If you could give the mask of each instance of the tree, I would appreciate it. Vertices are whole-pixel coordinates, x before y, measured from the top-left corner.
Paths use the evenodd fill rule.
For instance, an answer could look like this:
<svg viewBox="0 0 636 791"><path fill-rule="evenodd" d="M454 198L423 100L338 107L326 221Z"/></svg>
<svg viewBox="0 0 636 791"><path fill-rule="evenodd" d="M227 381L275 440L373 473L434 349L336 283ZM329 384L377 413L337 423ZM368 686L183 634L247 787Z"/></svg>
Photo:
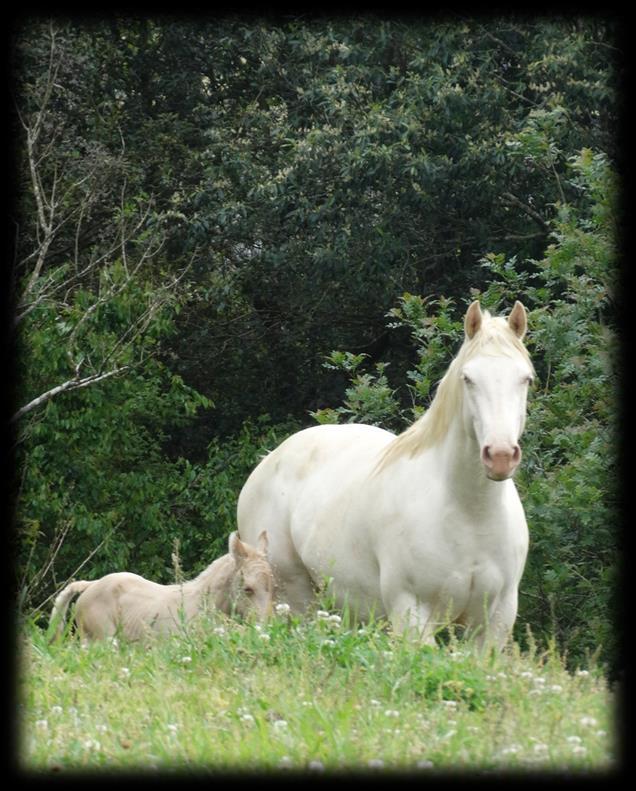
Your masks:
<svg viewBox="0 0 636 791"><path fill-rule="evenodd" d="M149 427L169 416L175 422L209 403L170 374L156 357L161 340L173 329L175 313L184 297L181 285L188 266L179 272L163 268L164 222L145 194L129 195L125 146L113 156L96 140L81 135L80 120L71 110L76 94L63 77L77 65L72 41L52 24L45 28L36 54L43 62L35 80L24 84L17 110L24 140L15 280L16 303L15 330L19 335L19 406L13 417L17 427L18 457L21 467L16 496L23 542L20 552L21 593L26 600L56 582L60 557L77 567L123 525L127 509L110 506L108 487L93 491L105 474L118 469L117 456L124 465L148 452L145 463L151 466L155 443L135 422L134 413L143 415ZM107 427L118 407L119 432ZM90 541L81 546L82 531ZM70 532L76 541L64 543ZM146 485L141 474L136 486Z"/></svg>

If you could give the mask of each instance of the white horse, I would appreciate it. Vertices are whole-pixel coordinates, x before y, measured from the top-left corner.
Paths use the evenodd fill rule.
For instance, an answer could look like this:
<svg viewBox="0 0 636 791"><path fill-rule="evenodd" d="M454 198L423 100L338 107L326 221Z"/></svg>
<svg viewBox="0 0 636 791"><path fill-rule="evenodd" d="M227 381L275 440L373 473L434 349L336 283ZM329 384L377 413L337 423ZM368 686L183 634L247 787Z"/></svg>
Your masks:
<svg viewBox="0 0 636 791"><path fill-rule="evenodd" d="M112 573L96 580L71 582L56 598L50 620L50 628L55 627L51 640L57 639L63 630L65 615L71 600L78 594L75 618L83 638L100 639L118 634L129 640L141 639L153 632L164 633L175 631L181 623L189 621L207 606L216 608L227 614L235 613L244 616L252 613L263 620L271 613L274 585L272 570L267 560L267 533L263 530L258 537L256 549L241 541L235 531L229 538L229 553L217 559L193 580L181 584L161 585L129 572Z"/></svg>
<svg viewBox="0 0 636 791"><path fill-rule="evenodd" d="M528 532L523 509L512 476L520 461L519 439L524 427L528 386L533 377L533 366L522 342L527 326L526 309L517 301L507 320L482 311L476 300L465 313L465 342L442 379L429 410L400 436L370 425L356 424L314 426L292 435L259 463L242 489L238 503L238 532L245 541L254 540L259 529L267 527L270 558L280 597L299 613L305 610L326 578L338 606L348 605L362 621L371 614L388 616L395 630L413 632L426 643L435 644L434 634L441 626L454 622L466 625L480 643L504 645L517 614L518 587L527 555Z"/></svg>

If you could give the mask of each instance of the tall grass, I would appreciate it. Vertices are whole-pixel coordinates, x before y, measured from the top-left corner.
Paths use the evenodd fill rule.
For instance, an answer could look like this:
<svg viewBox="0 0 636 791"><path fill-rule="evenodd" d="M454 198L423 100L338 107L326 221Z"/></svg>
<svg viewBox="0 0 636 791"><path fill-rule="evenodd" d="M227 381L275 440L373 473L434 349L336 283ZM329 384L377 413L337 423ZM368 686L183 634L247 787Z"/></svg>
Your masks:
<svg viewBox="0 0 636 791"><path fill-rule="evenodd" d="M158 770L281 772L296 770L323 772L356 770L420 772L490 770L610 770L615 766L613 700L600 669L592 663L570 674L555 650L539 654L534 646L524 653L514 646L500 655L481 655L464 642L451 638L443 648L424 647L392 634L380 621L359 627L336 615L320 611L303 620L279 614L264 626L232 621L219 614L203 617L174 634L145 645L114 641L83 645L75 635L50 646L43 631L28 623L21 631L19 674L19 767L27 771Z"/></svg>

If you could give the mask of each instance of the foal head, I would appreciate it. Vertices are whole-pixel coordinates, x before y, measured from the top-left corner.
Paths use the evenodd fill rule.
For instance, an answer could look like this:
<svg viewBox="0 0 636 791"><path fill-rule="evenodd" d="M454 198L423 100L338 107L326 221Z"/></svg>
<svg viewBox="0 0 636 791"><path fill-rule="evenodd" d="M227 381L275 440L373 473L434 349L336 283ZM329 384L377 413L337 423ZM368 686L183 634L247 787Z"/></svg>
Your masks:
<svg viewBox="0 0 636 791"><path fill-rule="evenodd" d="M487 476L492 480L499 481L507 479L513 474L521 459L519 440L524 428L528 387L533 379L533 370L528 353L522 343L527 327L525 307L517 301L507 319L491 317L488 313L482 313L479 302L475 301L470 306L465 317L465 343L455 361L463 392L463 417L466 430L476 438L480 451L480 459Z"/></svg>
<svg viewBox="0 0 636 791"><path fill-rule="evenodd" d="M235 563L235 572L232 579L232 587L231 596L235 612L244 617L255 616L259 621L271 616L274 592L274 578L272 570L267 558L267 548L268 544L267 533L264 529L259 536L257 547L255 548L241 541L236 531L229 536L229 552Z"/></svg>

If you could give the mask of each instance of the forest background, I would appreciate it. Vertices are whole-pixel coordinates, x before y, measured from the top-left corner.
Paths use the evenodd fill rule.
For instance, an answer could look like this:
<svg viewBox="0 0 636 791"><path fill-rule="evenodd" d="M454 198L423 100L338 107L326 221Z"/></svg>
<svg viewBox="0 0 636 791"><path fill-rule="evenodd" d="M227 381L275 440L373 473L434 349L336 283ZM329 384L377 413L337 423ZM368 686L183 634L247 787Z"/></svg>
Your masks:
<svg viewBox="0 0 636 791"><path fill-rule="evenodd" d="M594 653L614 672L617 666L618 468L617 324L620 306L616 253L618 142L622 58L616 22L602 17L377 18L372 17L141 19L116 16L88 21L29 19L15 30L11 57L17 185L12 295L17 383L13 397L14 589L22 616L46 616L54 593L70 578L127 569L166 583L174 578L173 554L191 576L225 551L239 490L262 454L302 426L355 419L400 431L425 409L461 340L463 312L475 297L493 312L505 312L520 298L529 310L528 344L539 376L530 400L522 469L516 478L530 526L530 553L521 588L516 638L523 644L528 624L536 640L556 643L573 662Z"/></svg>

